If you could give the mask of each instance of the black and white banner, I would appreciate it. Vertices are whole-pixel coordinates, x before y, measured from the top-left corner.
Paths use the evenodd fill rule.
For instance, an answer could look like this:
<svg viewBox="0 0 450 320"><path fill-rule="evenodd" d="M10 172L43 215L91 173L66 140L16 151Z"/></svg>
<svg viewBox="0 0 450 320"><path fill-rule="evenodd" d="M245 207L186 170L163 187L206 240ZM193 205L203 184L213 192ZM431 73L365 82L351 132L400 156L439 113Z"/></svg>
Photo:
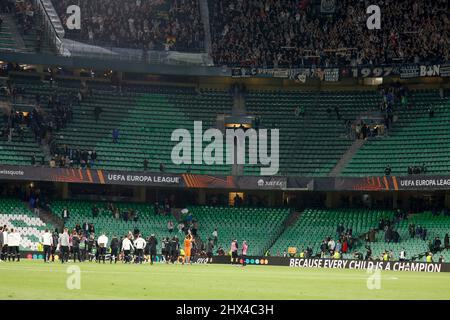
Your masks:
<svg viewBox="0 0 450 320"><path fill-rule="evenodd" d="M450 77L450 64L446 64L448 65L441 65L440 68L440 76L443 77Z"/></svg>
<svg viewBox="0 0 450 320"><path fill-rule="evenodd" d="M420 67L417 65L405 65L400 68L400 76L403 80L404 79L419 77L420 73Z"/></svg>
<svg viewBox="0 0 450 320"><path fill-rule="evenodd" d="M329 82L335 82L339 81L340 77L340 69L338 68L329 68L323 70L324 74L324 81Z"/></svg>
<svg viewBox="0 0 450 320"><path fill-rule="evenodd" d="M240 67L236 68L232 68L231 73L232 73L232 77L241 78L247 77L254 76L258 73L257 72L255 68L243 67Z"/></svg>
<svg viewBox="0 0 450 320"><path fill-rule="evenodd" d="M295 268L308 268L331 269L345 269L368 270L393 271L422 272L436 273L443 272L450 272L450 264L446 263L431 263L411 261L412 262L406 261L401 262L399 261L376 261L354 260L347 260L343 259L339 260L327 259L312 259L290 258L289 261L289 266Z"/></svg>
<svg viewBox="0 0 450 320"><path fill-rule="evenodd" d="M342 78L346 78L350 77L357 78L371 78L398 76L405 79L420 77L450 77L450 64L421 65L417 64L409 64L407 65L395 65L373 66L341 67L332 68L314 67L288 68L260 68L242 67L232 68L232 77L259 77L280 78L289 79L297 82L304 83L309 79L315 78L322 81L333 82L339 81Z"/></svg>
<svg viewBox="0 0 450 320"><path fill-rule="evenodd" d="M440 76L440 65L421 65L420 68L420 77L436 77Z"/></svg>
<svg viewBox="0 0 450 320"><path fill-rule="evenodd" d="M417 261L388 261L390 262L380 261L352 260L348 259L325 259L315 258L307 259L299 258L260 256L239 257L240 263L245 261L247 265L268 266L287 266L293 268L301 268L308 269L312 268L319 269L341 269L364 270L396 271L399 272L416 272L431 273L450 272L450 263L429 263ZM231 260L229 256L214 256L211 262L201 258L193 259L198 263L231 264Z"/></svg>
<svg viewBox="0 0 450 320"><path fill-rule="evenodd" d="M368 67L364 67L352 68L352 74L354 78L358 78L377 77L388 77L394 74L398 74L398 69L390 66L374 67L370 66Z"/></svg>

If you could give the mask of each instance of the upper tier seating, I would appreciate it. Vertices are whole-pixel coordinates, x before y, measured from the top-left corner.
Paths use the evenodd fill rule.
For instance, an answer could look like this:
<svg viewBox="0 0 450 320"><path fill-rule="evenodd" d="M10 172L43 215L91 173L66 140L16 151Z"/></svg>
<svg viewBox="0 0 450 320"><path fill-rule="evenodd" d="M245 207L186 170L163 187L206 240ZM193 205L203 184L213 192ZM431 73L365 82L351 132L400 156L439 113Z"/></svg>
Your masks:
<svg viewBox="0 0 450 320"><path fill-rule="evenodd" d="M231 112L231 99L225 91L205 90L198 92L191 88L154 87L150 86L134 86L124 87L122 93L118 93L107 83L88 82L88 87L92 88L93 96L87 98L79 105L73 107L74 120L56 135L56 139L60 146L66 145L72 149L95 150L99 156L95 168L130 170L143 170L143 162L145 158L149 160L148 170L158 171L161 163L165 166L165 172L184 173L190 170L190 173L231 174L231 165L176 165L172 163L171 156L172 149L178 142L171 142L171 133L177 129L187 129L191 133L193 142L194 120L202 121L204 130L215 126L217 115ZM21 77L13 81L24 87L27 95L33 97L37 94L41 95L41 101L47 101L49 95L53 92L76 94L80 84L75 81L59 80L57 85L58 89L40 81ZM112 131L115 127L121 131L118 143L113 143ZM94 118L94 110L97 106L103 110L97 123ZM191 149L192 159L194 152L194 146L192 142ZM47 105L43 104L44 110Z"/></svg>
<svg viewBox="0 0 450 320"><path fill-rule="evenodd" d="M389 131L389 137L380 139L368 140L352 159L342 173L343 176L365 176L372 175L379 176L383 175L386 165L390 165L392 170L391 175L408 175L408 166L421 166L424 162L427 169L425 174L448 174L450 170L450 162L448 156L450 152L450 128L448 124L450 120L450 101L442 100L439 96L438 91L423 90L414 92L412 99L412 108L402 108L397 105L398 115L398 120ZM434 117L430 117L428 110L431 105L434 109Z"/></svg>
<svg viewBox="0 0 450 320"><path fill-rule="evenodd" d="M379 97L375 91L311 92L287 91L253 91L248 94L247 101L247 109L250 114L260 115L262 119L260 127L270 129L275 128L280 130L280 174L286 175L309 176L326 176L334 167L353 141L346 137L345 120L353 120L364 111L373 109L379 102ZM246 166L246 174L257 174L260 170L255 166ZM296 107L304 107L305 113L304 117L295 117L295 111ZM340 120L338 120L335 110L336 105L339 109ZM326 113L329 108L330 114Z"/></svg>

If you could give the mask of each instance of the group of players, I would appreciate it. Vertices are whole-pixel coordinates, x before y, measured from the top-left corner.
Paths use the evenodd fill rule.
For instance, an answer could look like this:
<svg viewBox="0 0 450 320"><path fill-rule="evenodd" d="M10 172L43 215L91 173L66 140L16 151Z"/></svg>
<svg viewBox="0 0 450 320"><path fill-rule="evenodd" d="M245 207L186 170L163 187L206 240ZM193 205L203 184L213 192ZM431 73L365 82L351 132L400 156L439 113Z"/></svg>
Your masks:
<svg viewBox="0 0 450 320"><path fill-rule="evenodd" d="M0 261L16 261L14 260L20 261L20 252L19 248L20 248L21 237L20 233L16 230L12 228L8 229L6 225L2 227L0 225L0 250L1 252L0 257Z"/></svg>
<svg viewBox="0 0 450 320"><path fill-rule="evenodd" d="M67 263L71 256L74 262L94 261L98 263L108 261L112 264L121 261L125 263L153 263L158 261L157 250L158 241L153 233L145 240L140 233L134 234L130 232L120 239L114 236L110 240L103 232L96 240L94 234L86 235L75 230L70 233L65 227L61 234L56 230L52 233L47 228L42 235L40 243L44 254L44 263L54 262L57 256L61 263ZM161 254L166 263L192 263L191 256L195 252L192 248L196 241L189 229L181 244L177 236L163 238L161 245ZM21 237L18 231L5 226L0 228L1 261L20 261L19 245L21 241ZM231 264L239 264L237 240L232 240L231 245ZM207 261L212 263L214 240L208 239L206 250ZM248 246L245 240L242 245L242 256L246 257Z"/></svg>
<svg viewBox="0 0 450 320"><path fill-rule="evenodd" d="M52 233L46 230L42 236L41 243L43 247L45 263L54 262L56 253L59 253L58 257L61 263L68 262L71 255L74 262L93 261L106 263L107 259L111 263L121 261L124 263L148 263L153 264L157 259L157 249L158 241L154 234L150 235L147 239L144 239L141 234L133 234L130 232L120 239L113 235L111 242L103 232L96 240L94 235L85 236L74 231L70 234L66 227L60 235L56 231ZM182 264L191 262L192 245L195 241L192 234L188 232L185 237L184 242L184 248L176 235L171 240L167 237L162 240L162 248L161 253L167 263L173 263L178 262Z"/></svg>

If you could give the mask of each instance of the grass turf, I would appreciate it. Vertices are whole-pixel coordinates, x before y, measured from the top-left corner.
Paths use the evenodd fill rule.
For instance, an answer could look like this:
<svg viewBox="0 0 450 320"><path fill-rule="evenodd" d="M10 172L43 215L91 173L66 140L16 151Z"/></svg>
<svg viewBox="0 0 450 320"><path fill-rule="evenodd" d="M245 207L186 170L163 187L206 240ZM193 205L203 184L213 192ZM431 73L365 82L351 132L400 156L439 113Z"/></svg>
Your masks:
<svg viewBox="0 0 450 320"><path fill-rule="evenodd" d="M66 284L68 278L67 267L73 264L45 264L41 261L23 261L19 262L8 262L0 263L0 299L176 299L265 299L269 300L286 299L450 299L450 273L427 273L382 271L381 276L381 290L368 290L367 285L368 274L363 270L309 269L295 269L287 267L267 266L248 266L244 268L228 265L167 265L163 264L149 265L124 265L120 262L116 265L89 263L78 264L81 271L81 289L68 290Z"/></svg>

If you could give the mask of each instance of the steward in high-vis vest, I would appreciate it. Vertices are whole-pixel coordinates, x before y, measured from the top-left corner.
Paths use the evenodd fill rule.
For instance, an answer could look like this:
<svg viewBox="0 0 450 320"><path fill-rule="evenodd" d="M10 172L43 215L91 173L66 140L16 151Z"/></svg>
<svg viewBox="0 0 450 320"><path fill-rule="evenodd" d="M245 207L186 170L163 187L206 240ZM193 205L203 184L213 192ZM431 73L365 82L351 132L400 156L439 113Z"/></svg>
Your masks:
<svg viewBox="0 0 450 320"><path fill-rule="evenodd" d="M333 257L333 258L337 260L340 259L341 259L341 255L339 251L335 251Z"/></svg>
<svg viewBox="0 0 450 320"><path fill-rule="evenodd" d="M432 263L433 261L432 254L433 253L429 252L426 258L426 262L428 263Z"/></svg>

